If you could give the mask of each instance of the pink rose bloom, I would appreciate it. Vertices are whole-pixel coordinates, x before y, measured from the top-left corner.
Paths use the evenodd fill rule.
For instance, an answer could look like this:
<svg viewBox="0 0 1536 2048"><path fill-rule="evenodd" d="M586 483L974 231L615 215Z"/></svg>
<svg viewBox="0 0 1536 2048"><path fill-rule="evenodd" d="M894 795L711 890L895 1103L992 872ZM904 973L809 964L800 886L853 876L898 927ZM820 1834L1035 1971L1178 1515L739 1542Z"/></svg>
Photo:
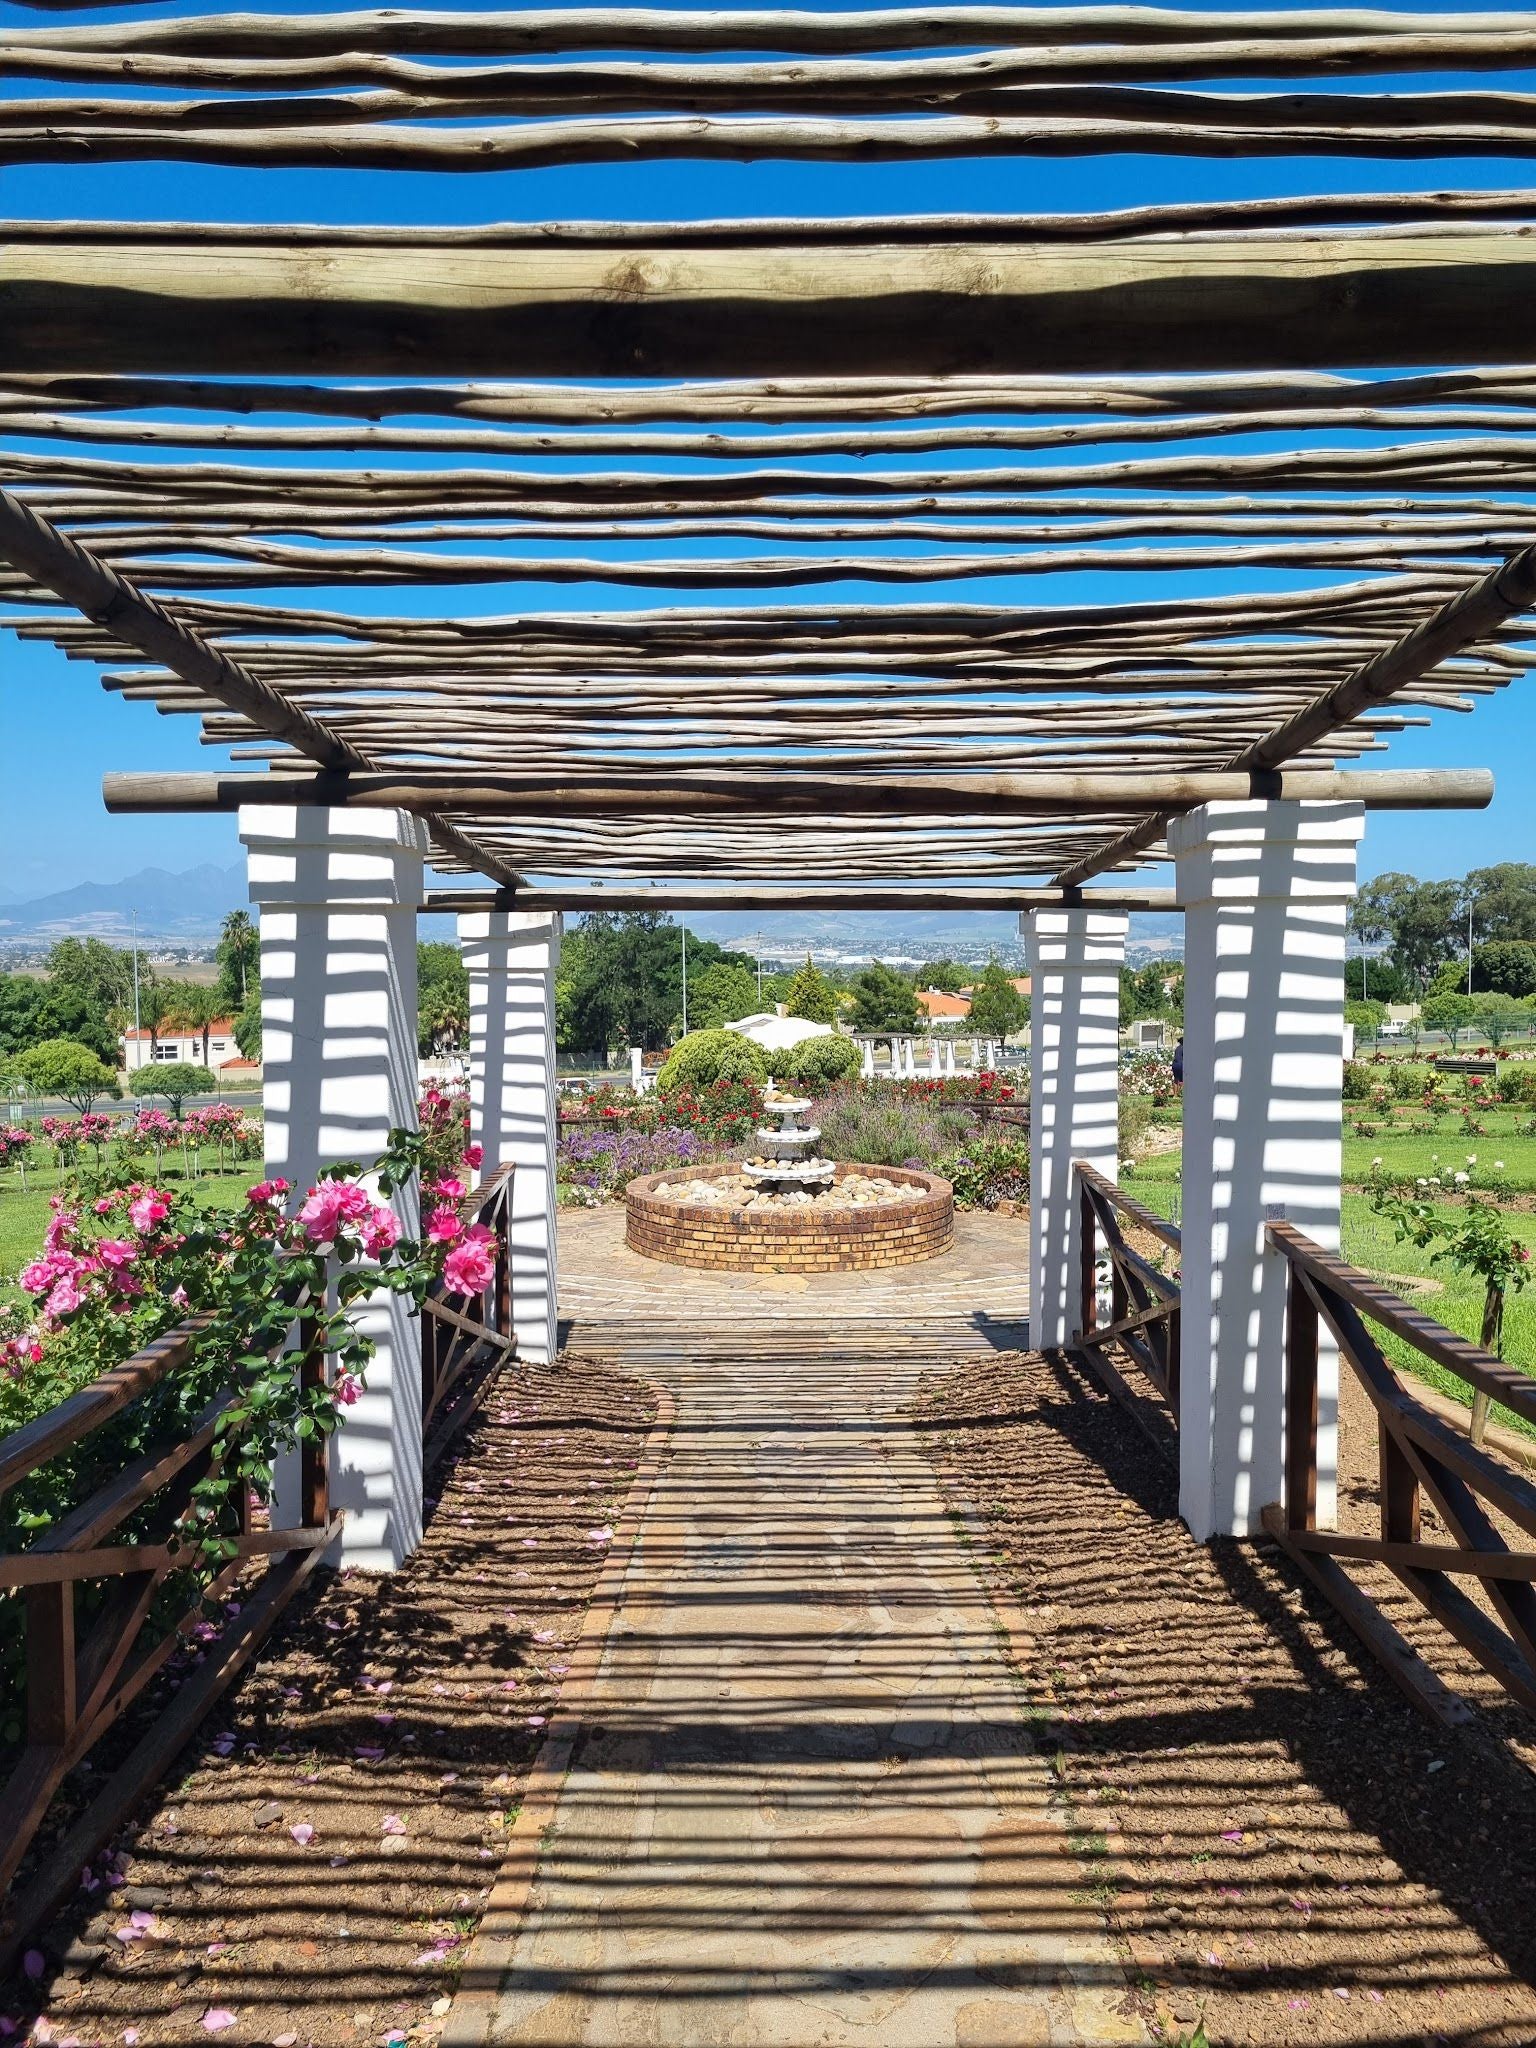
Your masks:
<svg viewBox="0 0 1536 2048"><path fill-rule="evenodd" d="M33 1294L45 1293L58 1277L51 1259L38 1259L23 1268L19 1276L19 1284L26 1291Z"/></svg>
<svg viewBox="0 0 1536 2048"><path fill-rule="evenodd" d="M464 1235L464 1226L456 1211L449 1206L442 1206L433 1211L428 1220L426 1236L430 1242L452 1245Z"/></svg>
<svg viewBox="0 0 1536 2048"><path fill-rule="evenodd" d="M188 1298L184 1286L178 1285L172 1292L169 1297L170 1302L176 1307L185 1308L189 1305Z"/></svg>
<svg viewBox="0 0 1536 2048"><path fill-rule="evenodd" d="M467 1241L449 1252L444 1267L444 1283L447 1291L467 1298L480 1293L491 1283L495 1272L494 1254L486 1244L476 1241Z"/></svg>
<svg viewBox="0 0 1536 2048"><path fill-rule="evenodd" d="M102 1197L93 1204L95 1213L99 1216L104 1216L109 1213L114 1205L112 1197Z"/></svg>
<svg viewBox="0 0 1536 2048"><path fill-rule="evenodd" d="M100 1257L110 1269L119 1270L129 1265L137 1255L137 1247L129 1241L104 1239L98 1242L96 1249Z"/></svg>
<svg viewBox="0 0 1536 2048"><path fill-rule="evenodd" d="M396 1243L399 1237L399 1223L389 1207L379 1206L374 1208L363 1227L362 1241L365 1251L372 1257L378 1257Z"/></svg>
<svg viewBox="0 0 1536 2048"><path fill-rule="evenodd" d="M342 1215L336 1185L329 1183L313 1189L299 1211L299 1220L310 1240L317 1243L334 1241Z"/></svg>
<svg viewBox="0 0 1536 2048"><path fill-rule="evenodd" d="M142 1234L147 1233L167 1218L170 1212L169 1204L163 1196L152 1190L147 1190L130 1205L130 1217L134 1227Z"/></svg>
<svg viewBox="0 0 1536 2048"><path fill-rule="evenodd" d="M445 1200L454 1201L462 1199L466 1192L464 1184L456 1178L444 1176L437 1179L424 1182L424 1192L441 1197Z"/></svg>
<svg viewBox="0 0 1536 2048"><path fill-rule="evenodd" d="M45 1313L56 1318L70 1314L79 1307L83 1298L73 1276L66 1275L56 1281L44 1304Z"/></svg>
<svg viewBox="0 0 1536 2048"><path fill-rule="evenodd" d="M466 1147L463 1156L465 1165L474 1171L478 1171L482 1166L484 1155L484 1147L477 1143Z"/></svg>
<svg viewBox="0 0 1536 2048"><path fill-rule="evenodd" d="M366 1190L358 1183L335 1183L338 1212L344 1219L355 1220L368 1216L372 1212L373 1204Z"/></svg>
<svg viewBox="0 0 1536 2048"><path fill-rule="evenodd" d="M362 1382L354 1375L345 1371L338 1375L333 1391L336 1399L342 1406L350 1406L355 1404L363 1392Z"/></svg>
<svg viewBox="0 0 1536 2048"><path fill-rule="evenodd" d="M292 1184L280 1177L258 1183L247 1189L246 1201L251 1205L276 1206L290 1190Z"/></svg>

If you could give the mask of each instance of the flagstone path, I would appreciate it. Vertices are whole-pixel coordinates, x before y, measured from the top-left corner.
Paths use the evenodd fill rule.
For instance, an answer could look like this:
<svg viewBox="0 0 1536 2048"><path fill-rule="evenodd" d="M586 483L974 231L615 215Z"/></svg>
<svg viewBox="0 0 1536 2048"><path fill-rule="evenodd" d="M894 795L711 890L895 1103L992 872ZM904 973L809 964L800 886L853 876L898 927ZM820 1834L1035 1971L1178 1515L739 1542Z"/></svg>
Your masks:
<svg viewBox="0 0 1536 2048"><path fill-rule="evenodd" d="M583 1728L529 1887L493 1900L445 2036L446 2048L619 2048L806 2048L859 2042L874 2048L1028 2048L1028 2044L1147 2041L1066 1834L989 1606L903 1412L918 1375L940 1355L984 1348L988 1340L959 1318L915 1332L897 1318L830 1324L643 1320L628 1314L621 1274L607 1299L589 1267L585 1298L609 1319L577 1325L575 1346L610 1353L671 1389L677 1410L583 1712Z"/></svg>

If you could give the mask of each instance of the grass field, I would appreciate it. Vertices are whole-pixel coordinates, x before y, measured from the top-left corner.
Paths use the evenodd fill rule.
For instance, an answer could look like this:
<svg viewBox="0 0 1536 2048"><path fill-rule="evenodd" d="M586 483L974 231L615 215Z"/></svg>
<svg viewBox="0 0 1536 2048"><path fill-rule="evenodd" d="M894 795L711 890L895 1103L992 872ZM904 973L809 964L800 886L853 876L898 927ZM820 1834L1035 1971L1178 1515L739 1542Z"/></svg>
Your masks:
<svg viewBox="0 0 1536 2048"><path fill-rule="evenodd" d="M0 1301L25 1299L15 1285L16 1275L39 1251L49 1219L49 1197L59 1189L65 1178L57 1169L28 1169L26 1192L21 1189L19 1174L13 1170L0 1176ZM259 1177L260 1167L245 1166L233 1173L205 1174L191 1183L201 1199L222 1207L238 1208L253 1180ZM159 1177L158 1184L172 1190L183 1185L181 1172L168 1170Z"/></svg>
<svg viewBox="0 0 1536 2048"><path fill-rule="evenodd" d="M1459 1335L1476 1341L1480 1334L1484 1294L1480 1281L1433 1262L1429 1253L1409 1243L1398 1243L1390 1225L1373 1211L1368 1195L1346 1189L1342 1201L1342 1248L1345 1259L1378 1278L1423 1278L1435 1282L1434 1292L1413 1291L1415 1304ZM1154 1212L1177 1222L1180 1212L1180 1153L1165 1153L1121 1172L1121 1185ZM1507 1361L1536 1377L1536 1284L1509 1298L1505 1316L1504 1353ZM1394 1362L1453 1399L1466 1400L1466 1385L1394 1338L1382 1334L1383 1348ZM1508 1218L1512 1231L1536 1251L1536 1212L1511 1211ZM1496 1406L1495 1418L1536 1438L1536 1427ZM1430 1141L1426 1141L1411 1170L1425 1172Z"/></svg>

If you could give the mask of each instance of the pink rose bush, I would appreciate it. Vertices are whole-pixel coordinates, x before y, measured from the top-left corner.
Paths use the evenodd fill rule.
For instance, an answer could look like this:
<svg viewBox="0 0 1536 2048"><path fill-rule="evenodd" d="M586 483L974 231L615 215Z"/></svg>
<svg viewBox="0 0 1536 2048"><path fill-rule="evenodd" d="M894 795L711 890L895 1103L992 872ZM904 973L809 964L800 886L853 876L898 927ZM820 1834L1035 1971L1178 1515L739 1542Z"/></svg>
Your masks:
<svg viewBox="0 0 1536 2048"><path fill-rule="evenodd" d="M421 1304L432 1289L466 1300L492 1284L497 1266L495 1233L460 1218L455 1176L436 1173L425 1230L410 1238L391 1200L408 1188L428 1148L416 1133L397 1132L365 1178L361 1167L335 1167L302 1191L280 1177L256 1181L235 1212L202 1203L193 1189L136 1181L88 1199L56 1194L41 1251L19 1274L27 1308L0 1310L0 1432L13 1430L178 1327L189 1333L188 1357L123 1415L130 1436L139 1409L152 1413L146 1442L166 1442L170 1417L192 1418L221 1401L214 1469L196 1488L188 1519L211 1562L228 1540L242 1486L268 1498L274 1459L304 1440L332 1432L363 1393L372 1346L350 1313L364 1297L386 1288ZM78 1472L66 1483L49 1465L0 1499L0 1546L57 1518L85 1482ZM300 1316L328 1364L321 1385L295 1372L291 1333Z"/></svg>
<svg viewBox="0 0 1536 2048"><path fill-rule="evenodd" d="M428 1083L418 1100L418 1123L424 1146L422 1173L423 1193L443 1192L450 1200L463 1193L463 1169L476 1175L483 1164L483 1147L469 1144L471 1103L468 1094L461 1089L445 1090ZM453 1183L457 1192L450 1195L445 1183Z"/></svg>

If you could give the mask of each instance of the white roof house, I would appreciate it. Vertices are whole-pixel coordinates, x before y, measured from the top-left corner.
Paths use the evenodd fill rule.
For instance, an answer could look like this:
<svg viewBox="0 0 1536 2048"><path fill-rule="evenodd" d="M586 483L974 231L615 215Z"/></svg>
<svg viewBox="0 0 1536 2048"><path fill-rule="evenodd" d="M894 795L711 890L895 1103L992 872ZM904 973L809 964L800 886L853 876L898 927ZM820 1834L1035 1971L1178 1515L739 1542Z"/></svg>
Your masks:
<svg viewBox="0 0 1536 2048"><path fill-rule="evenodd" d="M794 1017L782 1016L772 1012L762 1012L723 1025L725 1029L750 1039L767 1050L787 1049L809 1038L834 1035L833 1026Z"/></svg>

